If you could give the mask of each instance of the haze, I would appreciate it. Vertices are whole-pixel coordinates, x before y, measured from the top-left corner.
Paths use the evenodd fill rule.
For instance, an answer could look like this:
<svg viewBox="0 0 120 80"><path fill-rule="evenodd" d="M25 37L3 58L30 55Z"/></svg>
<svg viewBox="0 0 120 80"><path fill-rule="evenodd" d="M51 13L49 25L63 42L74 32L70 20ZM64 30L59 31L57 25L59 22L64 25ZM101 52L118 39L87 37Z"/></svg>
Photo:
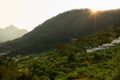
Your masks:
<svg viewBox="0 0 120 80"><path fill-rule="evenodd" d="M26 29L30 31L31 30L38 25L39 25L45 21L46 20L56 15L65 11L73 9L90 8L96 10L100 10L115 9L120 8L120 0L0 0L0 27L3 28L9 25L13 24L19 28Z"/></svg>

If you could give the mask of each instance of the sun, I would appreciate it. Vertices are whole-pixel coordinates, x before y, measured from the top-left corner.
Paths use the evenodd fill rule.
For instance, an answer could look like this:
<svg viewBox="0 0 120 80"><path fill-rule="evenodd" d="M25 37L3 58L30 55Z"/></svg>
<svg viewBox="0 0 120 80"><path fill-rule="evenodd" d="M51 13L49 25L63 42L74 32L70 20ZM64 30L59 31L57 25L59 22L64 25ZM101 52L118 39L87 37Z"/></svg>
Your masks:
<svg viewBox="0 0 120 80"><path fill-rule="evenodd" d="M91 15L96 15L100 12L99 11L98 9L90 9Z"/></svg>
<svg viewBox="0 0 120 80"><path fill-rule="evenodd" d="M91 9L92 14L93 13L97 13L99 11L96 9Z"/></svg>

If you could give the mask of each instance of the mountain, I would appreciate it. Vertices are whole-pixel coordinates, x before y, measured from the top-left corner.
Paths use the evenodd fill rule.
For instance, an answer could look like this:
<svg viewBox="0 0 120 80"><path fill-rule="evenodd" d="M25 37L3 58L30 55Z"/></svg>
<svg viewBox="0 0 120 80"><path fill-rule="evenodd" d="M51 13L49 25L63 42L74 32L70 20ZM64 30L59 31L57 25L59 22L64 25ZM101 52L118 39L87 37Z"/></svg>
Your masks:
<svg viewBox="0 0 120 80"><path fill-rule="evenodd" d="M11 25L3 29L0 29L0 42L3 42L13 40L17 38L21 37L29 31L17 29L14 25Z"/></svg>
<svg viewBox="0 0 120 80"><path fill-rule="evenodd" d="M11 41L1 44L0 45L0 52L6 51L10 51L10 53L15 55L22 54L27 54L32 53L39 52L51 49L62 43L64 43L70 41L72 39L76 38L90 34L94 33L103 29L110 26L114 25L116 23L120 22L120 9L114 10L100 11L95 14L96 13L92 13L90 9L84 9L76 10L78 9L74 10L73 10L62 13L46 21L42 24L38 26L32 31L25 35L21 38Z"/></svg>

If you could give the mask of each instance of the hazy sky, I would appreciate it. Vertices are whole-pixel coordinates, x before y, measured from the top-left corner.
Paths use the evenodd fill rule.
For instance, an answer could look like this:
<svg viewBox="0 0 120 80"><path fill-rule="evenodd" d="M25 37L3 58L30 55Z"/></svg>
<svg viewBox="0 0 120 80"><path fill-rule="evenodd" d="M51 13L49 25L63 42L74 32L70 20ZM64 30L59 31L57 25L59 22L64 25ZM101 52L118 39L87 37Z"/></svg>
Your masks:
<svg viewBox="0 0 120 80"><path fill-rule="evenodd" d="M2 28L12 24L19 28L30 30L31 30L38 25L42 23L46 20L62 12L73 9L88 8L90 8L100 10L113 9L120 8L120 0L0 0L0 27L2 27Z"/></svg>

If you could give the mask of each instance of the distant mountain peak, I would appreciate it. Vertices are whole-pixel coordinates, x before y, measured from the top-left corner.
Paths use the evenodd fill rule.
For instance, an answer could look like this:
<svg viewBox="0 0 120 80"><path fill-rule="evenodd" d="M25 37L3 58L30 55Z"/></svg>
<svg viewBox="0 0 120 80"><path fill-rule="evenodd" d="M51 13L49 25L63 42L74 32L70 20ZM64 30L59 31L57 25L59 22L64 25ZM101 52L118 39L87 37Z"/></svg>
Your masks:
<svg viewBox="0 0 120 80"><path fill-rule="evenodd" d="M2 29L0 29L0 42L4 42L9 40L13 40L17 38L21 37L25 34L29 32L28 31L24 29L19 29L13 25L10 25Z"/></svg>
<svg viewBox="0 0 120 80"><path fill-rule="evenodd" d="M16 30L14 29L18 30L18 28L13 25L10 25L4 28L5 29L11 29Z"/></svg>

